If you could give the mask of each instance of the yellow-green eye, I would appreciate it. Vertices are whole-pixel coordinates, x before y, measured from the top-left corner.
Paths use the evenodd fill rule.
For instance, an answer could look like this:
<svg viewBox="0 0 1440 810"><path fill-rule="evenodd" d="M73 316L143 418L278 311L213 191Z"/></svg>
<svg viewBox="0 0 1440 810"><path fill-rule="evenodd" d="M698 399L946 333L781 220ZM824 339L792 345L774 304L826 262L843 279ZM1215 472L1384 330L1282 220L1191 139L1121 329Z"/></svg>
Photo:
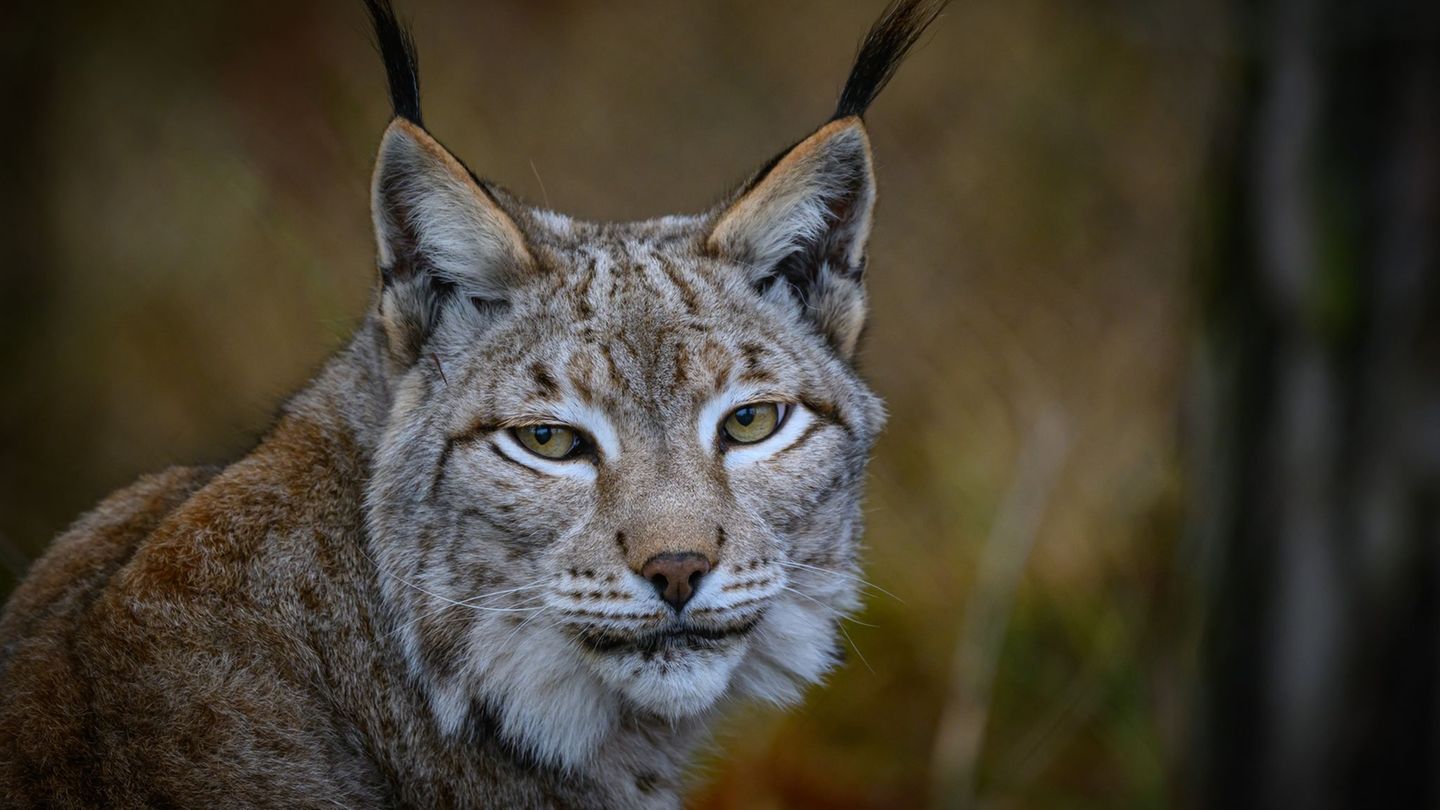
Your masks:
<svg viewBox="0 0 1440 810"><path fill-rule="evenodd" d="M535 425L515 428L513 432L518 441L528 450L544 458L558 460L566 458L573 454L581 445L580 437L573 429L558 425Z"/></svg>
<svg viewBox="0 0 1440 810"><path fill-rule="evenodd" d="M745 444L756 443L772 435L776 430L783 419L785 406L779 403L765 402L747 404L732 411L722 425L722 431L726 437L735 442Z"/></svg>

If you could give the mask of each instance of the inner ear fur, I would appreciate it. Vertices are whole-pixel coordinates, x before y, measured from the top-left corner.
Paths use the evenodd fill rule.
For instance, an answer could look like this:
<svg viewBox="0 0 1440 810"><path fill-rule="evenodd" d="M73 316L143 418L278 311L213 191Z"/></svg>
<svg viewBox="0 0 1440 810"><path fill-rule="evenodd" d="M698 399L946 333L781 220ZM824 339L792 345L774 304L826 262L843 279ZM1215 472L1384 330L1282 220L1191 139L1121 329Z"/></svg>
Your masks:
<svg viewBox="0 0 1440 810"><path fill-rule="evenodd" d="M504 302L515 279L534 265L522 232L487 189L460 162L421 127L400 117L390 124L382 137L372 180L372 208L381 281L379 310L395 361L405 366L415 361L427 336L447 312L455 310L460 317L475 317L473 302Z"/></svg>
<svg viewBox="0 0 1440 810"><path fill-rule="evenodd" d="M763 170L719 213L705 243L710 252L741 264L755 289L765 292L777 289L795 294L805 314L844 358L852 358L865 323L866 303L862 279L876 196L873 163L868 135L858 115L830 122L782 154L768 169Z"/></svg>

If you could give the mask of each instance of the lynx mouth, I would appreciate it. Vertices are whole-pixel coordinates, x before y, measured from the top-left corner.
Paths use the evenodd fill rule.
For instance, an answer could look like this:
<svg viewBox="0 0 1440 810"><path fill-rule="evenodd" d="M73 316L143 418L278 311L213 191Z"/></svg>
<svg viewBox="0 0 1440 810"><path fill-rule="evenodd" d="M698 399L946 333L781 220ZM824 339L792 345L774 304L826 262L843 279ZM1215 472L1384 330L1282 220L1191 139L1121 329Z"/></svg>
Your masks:
<svg viewBox="0 0 1440 810"><path fill-rule="evenodd" d="M675 624L652 632L637 634L621 633L601 628L584 628L577 634L578 641L590 651L603 654L648 654L720 649L753 631L760 619L756 616L741 622L721 627L707 627L690 624Z"/></svg>

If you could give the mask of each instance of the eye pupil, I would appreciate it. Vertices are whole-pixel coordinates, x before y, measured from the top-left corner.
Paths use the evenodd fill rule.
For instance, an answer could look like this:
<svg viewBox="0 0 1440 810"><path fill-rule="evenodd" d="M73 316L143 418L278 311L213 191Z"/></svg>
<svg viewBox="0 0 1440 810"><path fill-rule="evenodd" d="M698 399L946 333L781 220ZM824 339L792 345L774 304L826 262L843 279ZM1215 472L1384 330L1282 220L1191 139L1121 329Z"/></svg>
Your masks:
<svg viewBox="0 0 1440 810"><path fill-rule="evenodd" d="M575 430L565 425L533 425L513 429L512 434L518 442L531 451L545 458L559 460L573 456L583 445L583 441Z"/></svg>
<svg viewBox="0 0 1440 810"><path fill-rule="evenodd" d="M743 405L732 411L721 426L722 433L732 441L743 444L752 444L768 437L774 433L778 427L784 412L781 405L773 402L763 402Z"/></svg>

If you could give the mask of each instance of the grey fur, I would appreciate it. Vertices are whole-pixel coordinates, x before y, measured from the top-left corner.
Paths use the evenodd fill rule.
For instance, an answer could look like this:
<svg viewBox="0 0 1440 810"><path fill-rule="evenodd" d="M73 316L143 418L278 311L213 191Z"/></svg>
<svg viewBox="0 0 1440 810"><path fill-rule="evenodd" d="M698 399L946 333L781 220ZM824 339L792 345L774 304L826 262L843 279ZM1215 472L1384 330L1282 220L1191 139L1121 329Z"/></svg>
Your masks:
<svg viewBox="0 0 1440 810"><path fill-rule="evenodd" d="M861 493L867 456L884 420L883 407L852 365L865 314L864 257L875 197L868 136L857 116L827 123L709 212L628 224L590 224L530 206L476 180L410 117L393 121L382 142L373 184L380 273L370 311L348 347L284 408L275 428L251 454L221 471L172 470L113 496L56 542L0 617L0 797L7 806L62 805L677 807L685 764L715 713L742 699L790 705L838 662L837 622L857 608ZM704 555L712 566L682 613L672 611L639 572L647 558L673 551ZM591 438L588 456L545 461L517 445L510 428L533 423L570 424ZM756 401L785 403L789 414L773 438L753 445L726 444L719 427L734 406Z"/></svg>

